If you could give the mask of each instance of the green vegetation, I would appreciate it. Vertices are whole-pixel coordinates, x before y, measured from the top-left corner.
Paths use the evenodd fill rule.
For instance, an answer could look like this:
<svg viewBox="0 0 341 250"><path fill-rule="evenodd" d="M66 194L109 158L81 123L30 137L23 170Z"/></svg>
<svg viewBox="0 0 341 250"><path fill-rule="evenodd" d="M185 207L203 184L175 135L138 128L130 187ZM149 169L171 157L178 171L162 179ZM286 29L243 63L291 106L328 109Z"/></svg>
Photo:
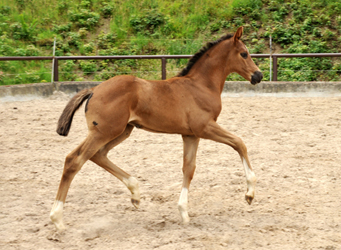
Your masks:
<svg viewBox="0 0 341 250"><path fill-rule="evenodd" d="M150 55L173 54L192 54L199 50L206 42L214 40L227 33L233 33L239 26L244 25L243 39L251 53L269 53L269 36L273 39L274 53L308 53L341 52L341 2L337 0L234 0L227 1L215 0L191 0L187 1L173 0L158 1L154 0L77 0L73 1L61 0L0 0L0 56L52 56L53 42L56 36L56 55ZM60 80L104 80L119 74L131 74L150 79L161 79L160 60L95 60L91 61L60 61ZM341 58L280 58L278 79L293 81L314 81L318 80L341 81ZM51 81L51 62L43 61L0 61L0 85ZM168 60L167 67L168 77L176 75L188 60L181 60ZM254 59L264 72L265 80L269 80L269 59ZM238 75L232 74L227 80L243 80Z"/></svg>

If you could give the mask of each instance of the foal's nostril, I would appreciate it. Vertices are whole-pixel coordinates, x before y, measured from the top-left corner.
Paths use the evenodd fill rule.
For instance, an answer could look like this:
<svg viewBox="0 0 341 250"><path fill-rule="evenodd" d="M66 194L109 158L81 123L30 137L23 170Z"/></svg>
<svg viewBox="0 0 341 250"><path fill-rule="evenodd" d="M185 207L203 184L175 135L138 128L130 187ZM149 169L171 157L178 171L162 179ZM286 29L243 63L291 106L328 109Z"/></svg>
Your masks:
<svg viewBox="0 0 341 250"><path fill-rule="evenodd" d="M263 76L262 72L258 71L256 71L255 74L258 78L260 82L262 80Z"/></svg>
<svg viewBox="0 0 341 250"><path fill-rule="evenodd" d="M259 71L258 71L254 72L254 73L251 78L251 84L255 84L259 83L262 79L263 78L263 74Z"/></svg>

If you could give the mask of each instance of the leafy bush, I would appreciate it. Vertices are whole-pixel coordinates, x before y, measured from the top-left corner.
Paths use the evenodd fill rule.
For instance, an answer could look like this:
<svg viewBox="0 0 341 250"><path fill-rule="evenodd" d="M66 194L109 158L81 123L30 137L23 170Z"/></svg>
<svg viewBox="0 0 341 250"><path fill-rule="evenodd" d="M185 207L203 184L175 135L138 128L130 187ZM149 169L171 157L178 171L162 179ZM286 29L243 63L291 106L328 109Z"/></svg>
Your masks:
<svg viewBox="0 0 341 250"><path fill-rule="evenodd" d="M61 63L60 70L61 79L63 80L70 81L74 81L76 78L77 77L74 71L75 71L76 64L73 61L69 60L67 61L65 61L62 65Z"/></svg>
<svg viewBox="0 0 341 250"><path fill-rule="evenodd" d="M12 35L15 40L25 40L30 41L34 40L34 37L36 33L37 19L33 20L32 23L26 23L23 15L21 14L19 17L19 23L15 23L10 26L10 28Z"/></svg>
<svg viewBox="0 0 341 250"><path fill-rule="evenodd" d="M97 81L104 81L109 79L115 76L115 73L107 71L108 70L105 70L101 72L97 74L96 74L94 79Z"/></svg>
<svg viewBox="0 0 341 250"><path fill-rule="evenodd" d="M86 9L82 9L78 10L72 10L68 12L68 16L70 21L74 23L75 25L79 27L83 27L87 28L91 30L95 28L98 24L99 22L100 16L98 13L92 12Z"/></svg>
<svg viewBox="0 0 341 250"><path fill-rule="evenodd" d="M62 35L67 33L67 32L71 31L71 25L69 22L68 24L60 25L54 25L53 29L53 33L54 32L58 34L62 34Z"/></svg>
<svg viewBox="0 0 341 250"><path fill-rule="evenodd" d="M0 36L0 55L5 56L13 56L15 48L9 45L10 41L10 40L7 35L4 35Z"/></svg>
<svg viewBox="0 0 341 250"><path fill-rule="evenodd" d="M26 4L25 1L26 0L15 0L17 7L20 13L21 12L25 9Z"/></svg>
<svg viewBox="0 0 341 250"><path fill-rule="evenodd" d="M69 6L68 2L64 1L60 1L62 2L58 2L57 7L59 14L63 14L64 13L68 10Z"/></svg>
<svg viewBox="0 0 341 250"><path fill-rule="evenodd" d="M322 77L325 73L332 69L333 66L331 58L287 58L279 60L279 68L280 70L278 76L280 80L287 81L315 81ZM285 52L292 53L324 53L328 51L328 48L326 42L314 41L308 41L307 44L295 43L288 48Z"/></svg>
<svg viewBox="0 0 341 250"><path fill-rule="evenodd" d="M26 77L25 77L27 82L36 83L42 82L40 80L40 76L36 73L27 73Z"/></svg>
<svg viewBox="0 0 341 250"><path fill-rule="evenodd" d="M79 33L75 32L68 32L66 37L66 41L67 41L69 46L74 46L78 48L80 47L81 43L81 37Z"/></svg>
<svg viewBox="0 0 341 250"><path fill-rule="evenodd" d="M36 47L32 45L29 45L25 48L27 49L21 48L17 49L14 51L14 55L17 56L39 56L40 52Z"/></svg>
<svg viewBox="0 0 341 250"><path fill-rule="evenodd" d="M260 9L262 6L263 5L261 0L234 0L233 2L232 0L232 5L233 9L243 8L248 9Z"/></svg>
<svg viewBox="0 0 341 250"><path fill-rule="evenodd" d="M272 30L266 32L264 36L269 36L272 32L272 37L274 41L275 41L284 47L284 46L301 40L302 32L296 25L280 24L278 22Z"/></svg>
<svg viewBox="0 0 341 250"><path fill-rule="evenodd" d="M80 6L83 8L90 9L93 5L93 0L82 0Z"/></svg>
<svg viewBox="0 0 341 250"><path fill-rule="evenodd" d="M322 35L324 40L328 41L333 40L336 38L336 34L332 31L329 29L327 29L323 31Z"/></svg>
<svg viewBox="0 0 341 250"><path fill-rule="evenodd" d="M99 34L97 38L98 46L98 48L103 49L108 49L112 47L115 44L116 38L117 37L116 34L112 33L111 32L106 34L103 32Z"/></svg>
<svg viewBox="0 0 341 250"><path fill-rule="evenodd" d="M95 52L95 46L93 42L83 45L83 50L85 54L90 54L94 52Z"/></svg>
<svg viewBox="0 0 341 250"><path fill-rule="evenodd" d="M86 38L87 34L88 36L88 32L87 28L80 28L78 32L78 33L81 38Z"/></svg>
<svg viewBox="0 0 341 250"><path fill-rule="evenodd" d="M8 16L11 12L11 7L7 6L1 6L0 9L0 14L5 15L3 16Z"/></svg>
<svg viewBox="0 0 341 250"><path fill-rule="evenodd" d="M57 39L56 44L56 52L55 50L56 56L63 56L65 52L66 53L71 52L71 47L70 47L68 42L66 41L64 41Z"/></svg>
<svg viewBox="0 0 341 250"><path fill-rule="evenodd" d="M114 7L111 5L107 3L104 3L103 7L100 9L101 15L105 18L109 18L113 15Z"/></svg>
<svg viewBox="0 0 341 250"><path fill-rule="evenodd" d="M82 69L83 73L87 75L95 73L97 70L97 66L96 62L90 61L82 61L79 63L79 67Z"/></svg>
<svg viewBox="0 0 341 250"><path fill-rule="evenodd" d="M131 26L133 29L135 33L152 34L154 33L157 28L165 23L167 19L163 14L155 10L150 10L140 14L136 16L136 15L132 16L129 21Z"/></svg>

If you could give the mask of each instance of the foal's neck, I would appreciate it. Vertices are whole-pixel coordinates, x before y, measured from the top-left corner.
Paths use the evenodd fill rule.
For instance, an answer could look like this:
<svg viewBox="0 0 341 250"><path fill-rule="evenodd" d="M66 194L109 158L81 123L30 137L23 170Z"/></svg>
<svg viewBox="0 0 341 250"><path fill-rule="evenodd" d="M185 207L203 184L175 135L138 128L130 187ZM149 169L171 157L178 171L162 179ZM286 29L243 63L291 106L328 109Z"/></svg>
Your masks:
<svg viewBox="0 0 341 250"><path fill-rule="evenodd" d="M226 78L230 73L228 62L230 53L230 49L228 49L229 41L224 41L212 48L205 53L202 57L194 66L190 74L198 83L204 85L213 90L219 92L220 95L222 93Z"/></svg>

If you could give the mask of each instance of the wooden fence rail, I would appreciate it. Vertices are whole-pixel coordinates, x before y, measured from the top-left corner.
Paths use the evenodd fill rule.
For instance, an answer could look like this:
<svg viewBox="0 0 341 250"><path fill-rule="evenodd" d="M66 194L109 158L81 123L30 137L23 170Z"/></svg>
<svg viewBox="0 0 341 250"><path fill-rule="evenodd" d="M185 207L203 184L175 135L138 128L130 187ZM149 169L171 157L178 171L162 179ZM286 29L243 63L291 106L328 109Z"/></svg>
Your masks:
<svg viewBox="0 0 341 250"><path fill-rule="evenodd" d="M54 60L54 65L53 69L54 81L59 81L59 71L58 62L61 60L101 60L110 59L114 60L135 59L157 59L161 60L161 67L162 79L166 79L167 76L166 71L166 67L167 59L180 59L189 58L193 55L135 55L133 56L54 56L45 56L15 57L0 57L0 61L6 61L37 60ZM251 54L251 57L256 58L272 58L272 80L277 82L278 66L278 58L306 57L341 57L341 53L307 53L303 54Z"/></svg>

